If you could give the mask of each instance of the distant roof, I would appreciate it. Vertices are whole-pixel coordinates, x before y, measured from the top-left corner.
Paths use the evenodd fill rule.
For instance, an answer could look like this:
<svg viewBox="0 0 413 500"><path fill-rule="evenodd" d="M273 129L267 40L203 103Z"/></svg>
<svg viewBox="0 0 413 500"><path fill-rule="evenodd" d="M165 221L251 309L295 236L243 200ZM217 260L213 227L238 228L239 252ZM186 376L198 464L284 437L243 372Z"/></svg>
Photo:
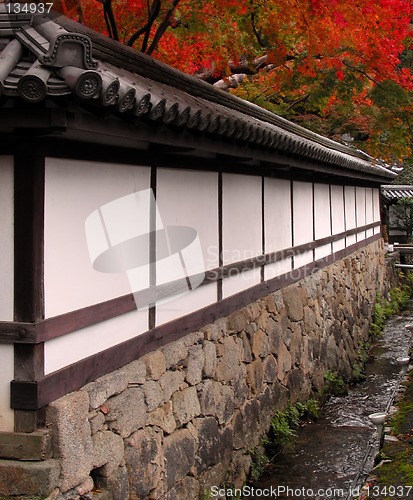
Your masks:
<svg viewBox="0 0 413 500"><path fill-rule="evenodd" d="M152 58L97 33L64 17L53 13L46 15L9 14L4 3L0 5L0 96L4 96L0 104L0 111L5 97L35 103L51 99L55 101L70 96L79 102L103 108L119 117L139 119L154 123L159 122L176 130L184 130L190 134L204 134L222 141L236 141L255 148L284 153L341 169L356 177L358 172L381 181L393 179L397 175L389 169L374 163L373 158L361 151L333 141L290 122L260 107L236 97L196 78L178 71Z"/></svg>
<svg viewBox="0 0 413 500"><path fill-rule="evenodd" d="M381 188L382 197L385 201L389 202L396 201L400 200L400 199L413 198L413 185L382 185Z"/></svg>

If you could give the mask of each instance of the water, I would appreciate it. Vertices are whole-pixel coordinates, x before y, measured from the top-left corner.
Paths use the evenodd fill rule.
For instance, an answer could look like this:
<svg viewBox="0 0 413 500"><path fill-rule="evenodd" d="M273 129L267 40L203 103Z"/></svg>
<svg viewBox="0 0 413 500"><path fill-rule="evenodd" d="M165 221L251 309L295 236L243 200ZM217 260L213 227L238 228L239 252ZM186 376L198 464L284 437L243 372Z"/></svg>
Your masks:
<svg viewBox="0 0 413 500"><path fill-rule="evenodd" d="M404 327L412 321L413 302L410 307L402 316L394 317L387 322L382 338L373 349L373 358L366 366L366 381L353 387L346 396L331 398L324 408L317 423L307 424L300 428L293 448L282 452L272 459L267 472L260 482L253 486L258 489L265 489L272 497L328 500L358 498L360 490L373 466L374 459L379 450L381 434L369 420L368 415L377 412L385 412L389 410L399 385L402 370L396 359L407 356L412 342L412 332ZM257 495L250 498L263 498L264 495Z"/></svg>

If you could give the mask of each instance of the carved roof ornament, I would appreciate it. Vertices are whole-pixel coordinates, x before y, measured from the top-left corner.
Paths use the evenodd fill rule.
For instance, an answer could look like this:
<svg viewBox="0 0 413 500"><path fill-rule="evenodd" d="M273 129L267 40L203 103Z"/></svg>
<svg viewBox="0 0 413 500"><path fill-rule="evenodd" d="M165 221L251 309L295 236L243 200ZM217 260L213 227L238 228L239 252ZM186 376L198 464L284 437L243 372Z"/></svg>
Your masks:
<svg viewBox="0 0 413 500"><path fill-rule="evenodd" d="M70 33L62 27L57 24L45 15L35 15L31 21L30 26L24 27L15 35L20 42L34 53L43 65L57 67L72 66L91 70L97 68L98 62L92 58L92 47L91 40L86 36L79 33Z"/></svg>

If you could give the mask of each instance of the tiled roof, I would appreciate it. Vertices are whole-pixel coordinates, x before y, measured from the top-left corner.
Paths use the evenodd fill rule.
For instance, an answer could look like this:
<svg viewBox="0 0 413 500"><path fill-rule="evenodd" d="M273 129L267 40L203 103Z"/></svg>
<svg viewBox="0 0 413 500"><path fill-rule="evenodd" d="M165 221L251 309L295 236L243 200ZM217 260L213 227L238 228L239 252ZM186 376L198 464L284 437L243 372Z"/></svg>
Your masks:
<svg viewBox="0 0 413 500"><path fill-rule="evenodd" d="M413 185L383 185L381 188L382 197L385 201L389 202L396 201L400 200L400 199L413 198Z"/></svg>
<svg viewBox="0 0 413 500"><path fill-rule="evenodd" d="M251 146L293 155L339 168L390 180L396 175L385 167L373 164L373 159L363 152L346 146L309 131L253 104L242 100L195 78L184 74L134 50L106 38L61 16L51 15L8 15L4 4L0 4L0 94L34 103L40 102L50 97L56 99L70 94L79 101L103 107L119 116L136 117L153 122L161 122L176 129L185 129L191 133L203 133L221 140L238 141Z"/></svg>

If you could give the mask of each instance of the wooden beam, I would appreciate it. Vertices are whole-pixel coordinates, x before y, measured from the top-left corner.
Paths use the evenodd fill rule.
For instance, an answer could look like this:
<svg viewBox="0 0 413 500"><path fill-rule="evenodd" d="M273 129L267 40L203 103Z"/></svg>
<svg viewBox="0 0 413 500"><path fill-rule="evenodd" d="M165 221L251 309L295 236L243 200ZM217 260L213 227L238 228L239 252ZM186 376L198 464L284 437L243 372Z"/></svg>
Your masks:
<svg viewBox="0 0 413 500"><path fill-rule="evenodd" d="M33 153L23 153L14 155L14 209L15 217L14 246L15 250L14 261L14 320L18 322L36 323L44 318L44 291L43 287L44 243L44 199L45 171L44 158ZM44 376L44 353L43 344L14 343L14 379L19 382L34 381ZM32 432L36 430L38 417L36 411L15 411L15 422L14 427L16 432ZM23 340L27 341L27 335Z"/></svg>

